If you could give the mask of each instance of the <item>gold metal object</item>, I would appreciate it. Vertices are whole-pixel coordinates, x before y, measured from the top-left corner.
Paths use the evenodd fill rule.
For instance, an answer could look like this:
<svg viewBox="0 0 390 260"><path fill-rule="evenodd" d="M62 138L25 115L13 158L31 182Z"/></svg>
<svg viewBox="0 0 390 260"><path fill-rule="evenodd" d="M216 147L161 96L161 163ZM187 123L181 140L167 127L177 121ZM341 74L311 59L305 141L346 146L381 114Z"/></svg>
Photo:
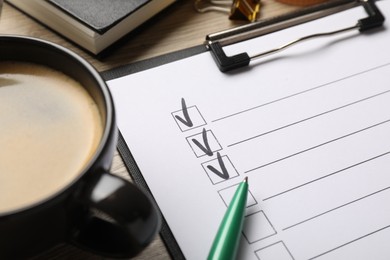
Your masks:
<svg viewBox="0 0 390 260"><path fill-rule="evenodd" d="M194 7L198 12L202 13L210 11L216 11L230 14L229 15L229 19L236 20L247 20L253 22L257 20L259 16L260 10L260 0L201 0L195 0Z"/></svg>
<svg viewBox="0 0 390 260"><path fill-rule="evenodd" d="M253 22L257 20L259 16L260 8L260 0L234 0L232 5L230 14L229 18L235 20L241 20L246 19L251 22Z"/></svg>

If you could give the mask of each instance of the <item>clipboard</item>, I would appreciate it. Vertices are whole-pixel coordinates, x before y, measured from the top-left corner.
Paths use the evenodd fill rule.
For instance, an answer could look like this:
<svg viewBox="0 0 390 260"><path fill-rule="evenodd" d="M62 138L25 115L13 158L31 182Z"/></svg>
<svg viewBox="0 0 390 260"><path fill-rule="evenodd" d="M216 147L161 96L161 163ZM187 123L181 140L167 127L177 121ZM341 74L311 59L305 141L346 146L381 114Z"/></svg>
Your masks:
<svg viewBox="0 0 390 260"><path fill-rule="evenodd" d="M296 25L324 17L330 14L347 10L358 5L362 5L367 12L368 17L357 21L357 26L355 29L363 31L383 26L384 21L384 17L373 1L359 1L341 0L318 5L313 7L306 8L297 12L278 17L268 20L230 30L220 33L208 35L204 44L146 60L123 66L109 71L103 72L103 78L108 81L167 64L190 57L209 52L215 60L215 66L219 67L220 71L226 71L248 65L250 60L249 55L244 52L234 56L229 56L225 54L223 47L232 44L272 33ZM123 159L126 166L132 177L137 184L146 191L152 193L148 185L122 134L120 133L118 145L118 150ZM186 259L166 220L163 217L163 224L160 234L169 252L173 259ZM243 69L239 69L237 73L248 73ZM250 70L250 66L246 70Z"/></svg>

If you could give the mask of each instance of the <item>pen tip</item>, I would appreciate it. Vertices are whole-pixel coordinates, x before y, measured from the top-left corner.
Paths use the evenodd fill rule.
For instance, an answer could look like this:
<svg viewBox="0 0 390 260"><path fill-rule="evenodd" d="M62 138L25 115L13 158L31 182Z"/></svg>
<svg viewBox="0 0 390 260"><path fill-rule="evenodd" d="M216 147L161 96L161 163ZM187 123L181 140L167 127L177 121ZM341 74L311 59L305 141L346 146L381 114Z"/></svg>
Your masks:
<svg viewBox="0 0 390 260"><path fill-rule="evenodd" d="M243 181L246 182L248 182L248 177L245 177Z"/></svg>

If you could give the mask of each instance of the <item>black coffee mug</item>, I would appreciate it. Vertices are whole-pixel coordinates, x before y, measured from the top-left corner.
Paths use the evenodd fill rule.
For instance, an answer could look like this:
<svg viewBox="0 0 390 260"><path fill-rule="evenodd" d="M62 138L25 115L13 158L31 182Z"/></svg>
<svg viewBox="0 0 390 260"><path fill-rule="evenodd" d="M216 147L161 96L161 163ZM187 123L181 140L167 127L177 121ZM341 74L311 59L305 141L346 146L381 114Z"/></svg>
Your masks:
<svg viewBox="0 0 390 260"><path fill-rule="evenodd" d="M153 200L128 181L113 175L109 171L116 146L117 138L117 130L113 102L107 86L98 73L91 65L74 53L58 45L45 41L28 37L16 36L0 36L0 61L17 61L33 63L46 66L64 73L82 84L93 98L97 104L104 123L103 134L99 145L84 171L68 185L40 202L9 212L0 212L0 259L16 259L33 256L43 252L60 243L71 243L79 247L103 256L116 257L133 257L149 244L160 229L161 220Z"/></svg>

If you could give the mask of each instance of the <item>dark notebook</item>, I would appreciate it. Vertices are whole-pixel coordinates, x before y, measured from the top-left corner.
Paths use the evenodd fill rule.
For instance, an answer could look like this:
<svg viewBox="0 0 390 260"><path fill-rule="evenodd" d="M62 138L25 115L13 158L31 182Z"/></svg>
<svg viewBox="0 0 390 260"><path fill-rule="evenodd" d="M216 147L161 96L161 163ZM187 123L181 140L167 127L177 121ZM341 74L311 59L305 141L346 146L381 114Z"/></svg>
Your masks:
<svg viewBox="0 0 390 260"><path fill-rule="evenodd" d="M92 53L97 54L102 51L151 18L177 0L80 0L5 0L12 5L56 32L67 38Z"/></svg>
<svg viewBox="0 0 390 260"><path fill-rule="evenodd" d="M62 10L92 29L102 34L117 24L125 18L138 10L148 3L153 1L151 0L130 0L132 1L114 0L109 1L105 0L90 0L86 1L74 0L47 0Z"/></svg>

